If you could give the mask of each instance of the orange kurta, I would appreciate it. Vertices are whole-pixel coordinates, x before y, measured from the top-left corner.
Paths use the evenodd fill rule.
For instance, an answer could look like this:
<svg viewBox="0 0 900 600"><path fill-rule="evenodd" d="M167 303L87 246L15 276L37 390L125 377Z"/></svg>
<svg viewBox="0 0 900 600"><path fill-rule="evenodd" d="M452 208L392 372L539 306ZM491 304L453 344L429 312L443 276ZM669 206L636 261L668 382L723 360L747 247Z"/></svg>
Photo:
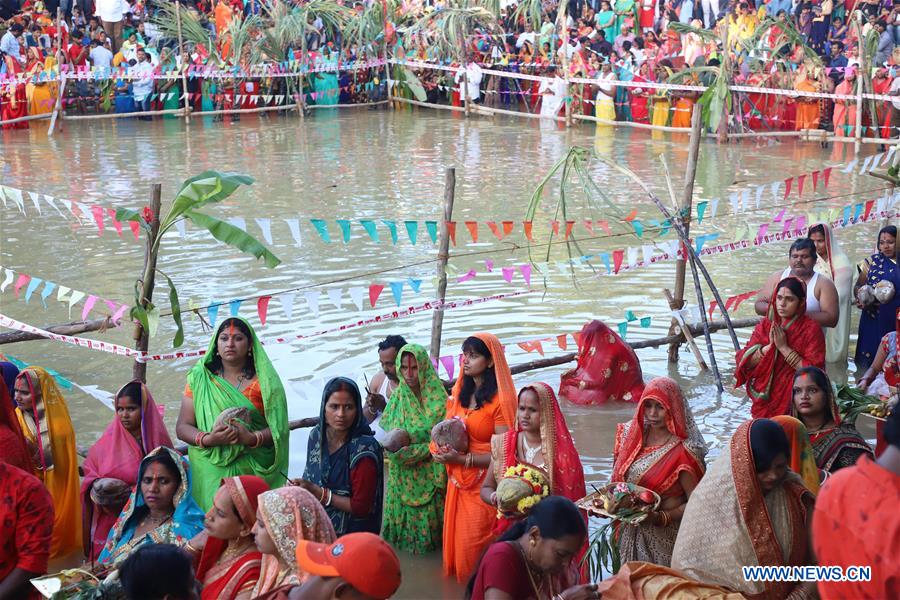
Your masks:
<svg viewBox="0 0 900 600"><path fill-rule="evenodd" d="M796 103L795 131L799 131L805 129L818 129L820 118L820 104L818 98L799 98ZM805 78L798 81L795 85L795 90L805 92L818 92L817 88L812 82Z"/></svg>
<svg viewBox="0 0 900 600"><path fill-rule="evenodd" d="M680 97L675 102L671 125L672 127L685 128L691 128L691 119L693 108L695 104L695 100L692 98Z"/></svg>
<svg viewBox="0 0 900 600"><path fill-rule="evenodd" d="M65 401L54 380L44 369L31 366L18 376L28 378L40 399L35 400L41 430L46 427L49 434L50 452L43 453L53 458L46 468L37 468L35 473L43 482L53 499L54 515L53 532L49 558L63 557L82 549L82 528L80 484L74 432ZM43 443L31 410L27 416L21 409L16 408L17 419L27 441L36 446Z"/></svg>

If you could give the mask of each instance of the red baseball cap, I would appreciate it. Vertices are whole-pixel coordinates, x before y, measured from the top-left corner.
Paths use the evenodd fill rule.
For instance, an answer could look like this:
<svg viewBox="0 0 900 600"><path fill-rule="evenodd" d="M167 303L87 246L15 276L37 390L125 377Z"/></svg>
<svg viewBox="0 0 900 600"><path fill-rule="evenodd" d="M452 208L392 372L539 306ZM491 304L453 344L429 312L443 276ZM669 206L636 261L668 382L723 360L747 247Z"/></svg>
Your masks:
<svg viewBox="0 0 900 600"><path fill-rule="evenodd" d="M296 550L296 556L299 569L304 572L325 577L339 577L351 584L356 590L373 598L384 599L390 598L399 588L401 581L401 572L399 560L393 548L379 536L366 532L360 532L344 535L331 544L316 543L308 541L299 541Z"/></svg>

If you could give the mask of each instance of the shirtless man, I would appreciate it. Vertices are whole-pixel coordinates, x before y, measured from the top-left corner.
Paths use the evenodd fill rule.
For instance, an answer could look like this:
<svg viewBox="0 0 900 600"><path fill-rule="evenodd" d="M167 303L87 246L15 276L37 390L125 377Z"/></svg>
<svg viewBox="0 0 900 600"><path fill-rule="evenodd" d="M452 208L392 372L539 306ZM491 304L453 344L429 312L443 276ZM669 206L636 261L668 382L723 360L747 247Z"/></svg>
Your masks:
<svg viewBox="0 0 900 600"><path fill-rule="evenodd" d="M396 369L396 358L401 348L407 343L402 336L391 335L378 344L378 355L382 371L373 377L369 383L368 391L363 412L367 420L371 425L381 415L391 394L399 384L398 375Z"/></svg>
<svg viewBox="0 0 900 600"><path fill-rule="evenodd" d="M839 318L839 303L838 294L833 281L814 272L817 258L815 243L807 238L800 238L792 244L789 251L789 267L783 271L777 271L769 277L757 297L754 309L759 316L767 316L772 291L779 281L789 276L797 277L807 285L807 315L824 328L835 327Z"/></svg>

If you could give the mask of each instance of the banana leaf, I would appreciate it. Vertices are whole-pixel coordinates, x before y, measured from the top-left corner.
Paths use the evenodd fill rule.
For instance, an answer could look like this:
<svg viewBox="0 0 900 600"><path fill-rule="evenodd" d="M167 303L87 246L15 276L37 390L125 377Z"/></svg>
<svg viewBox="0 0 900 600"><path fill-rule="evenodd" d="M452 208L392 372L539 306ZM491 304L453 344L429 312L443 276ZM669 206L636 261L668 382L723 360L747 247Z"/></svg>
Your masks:
<svg viewBox="0 0 900 600"><path fill-rule="evenodd" d="M183 215L201 228L205 228L218 240L241 250L246 253L251 254L255 257L263 259L267 267L274 268L282 261L256 239L241 229L226 222L202 213L188 210Z"/></svg>
<svg viewBox="0 0 900 600"><path fill-rule="evenodd" d="M427 99L425 90L420 81L412 71L404 66L402 66L400 72L401 75L406 86L418 101L423 102Z"/></svg>

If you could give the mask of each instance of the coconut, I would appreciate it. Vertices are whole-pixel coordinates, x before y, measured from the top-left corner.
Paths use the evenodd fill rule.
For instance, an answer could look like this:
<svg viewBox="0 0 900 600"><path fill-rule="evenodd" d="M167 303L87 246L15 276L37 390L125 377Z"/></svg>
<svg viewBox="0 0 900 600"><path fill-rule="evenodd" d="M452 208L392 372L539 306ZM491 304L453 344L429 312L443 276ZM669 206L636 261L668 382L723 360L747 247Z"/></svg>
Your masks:
<svg viewBox="0 0 900 600"><path fill-rule="evenodd" d="M395 452L404 447L408 446L411 442L409 434L406 430L400 428L396 428L386 433L382 445L388 452Z"/></svg>
<svg viewBox="0 0 900 600"><path fill-rule="evenodd" d="M244 407L233 407L223 410L215 421L214 429L224 426L232 426L237 421L241 421L245 425L249 426L251 420L249 408Z"/></svg>
<svg viewBox="0 0 900 600"><path fill-rule="evenodd" d="M127 500L131 492L132 488L128 484L121 480L114 478L99 478L93 482L90 493L90 497L98 506L107 507L114 507L121 508Z"/></svg>
<svg viewBox="0 0 900 600"><path fill-rule="evenodd" d="M455 449L457 452L464 453L468 451L468 437L465 425L462 420L456 418L452 418L437 423L433 428L431 434L432 439L438 447L447 447Z"/></svg>
<svg viewBox="0 0 900 600"><path fill-rule="evenodd" d="M518 502L535 494L532 485L528 482L518 477L504 477L498 483L496 491L500 511L507 513L513 513L518 512L517 508Z"/></svg>
<svg viewBox="0 0 900 600"><path fill-rule="evenodd" d="M873 287L869 285L862 285L857 291L857 299L863 307L870 306L876 302L875 292Z"/></svg>
<svg viewBox="0 0 900 600"><path fill-rule="evenodd" d="M882 304L887 304L892 300L895 294L895 289L893 283L887 280L881 280L874 287L874 295L878 302Z"/></svg>

